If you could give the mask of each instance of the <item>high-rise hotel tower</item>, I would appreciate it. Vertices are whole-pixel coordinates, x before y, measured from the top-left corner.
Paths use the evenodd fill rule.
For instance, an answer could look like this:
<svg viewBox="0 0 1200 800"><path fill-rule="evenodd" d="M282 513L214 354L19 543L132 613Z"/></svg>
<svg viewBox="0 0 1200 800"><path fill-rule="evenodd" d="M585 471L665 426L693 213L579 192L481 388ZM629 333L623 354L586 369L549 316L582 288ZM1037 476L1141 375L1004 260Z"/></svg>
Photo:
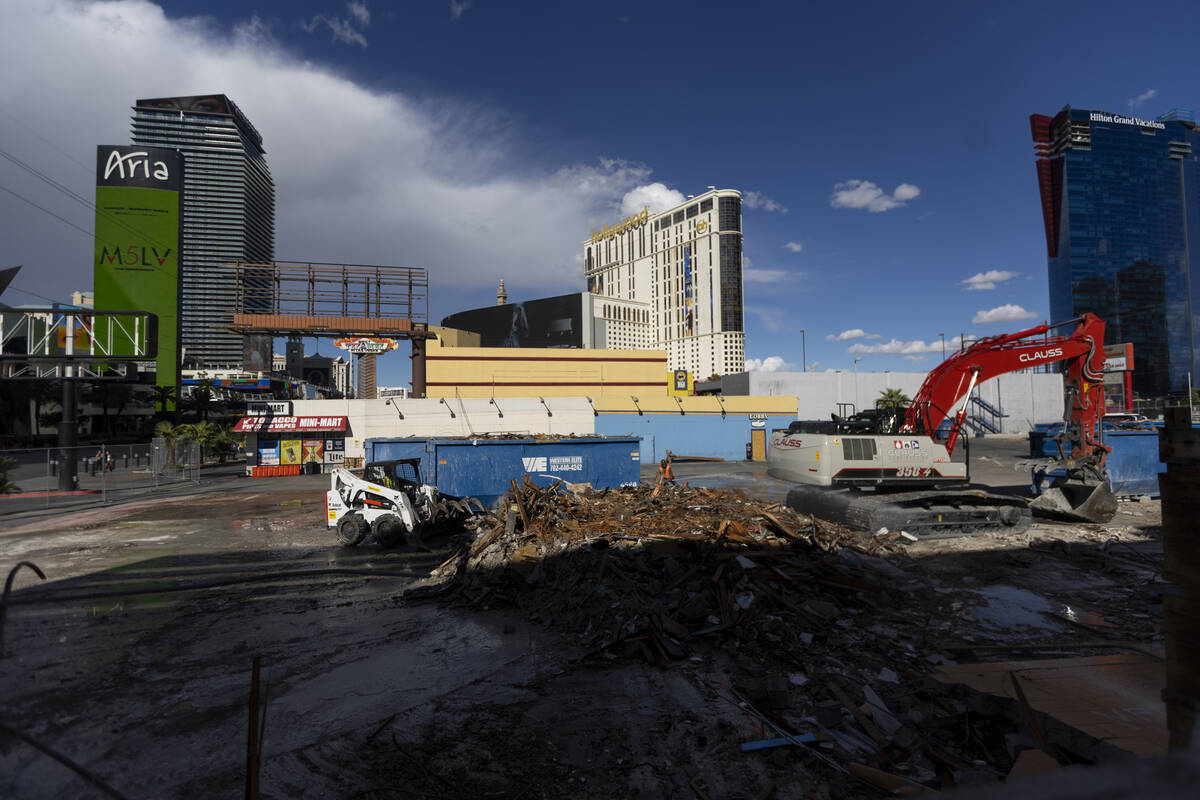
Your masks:
<svg viewBox="0 0 1200 800"><path fill-rule="evenodd" d="M592 233L583 248L588 290L596 295L646 304L650 310L650 348L666 350L669 370L689 370L697 378L745 372L742 271L741 193L733 190L711 190L658 214L644 209Z"/></svg>
<svg viewBox="0 0 1200 800"><path fill-rule="evenodd" d="M1134 347L1133 391L1147 398L1185 392L1200 376L1200 140L1192 112L1177 110L1153 119L1067 106L1054 116L1031 115L1031 122L1049 261L1050 314L1053 321L1067 321L1084 312L1093 312L1105 321L1108 344L1131 342Z"/></svg>
<svg viewBox="0 0 1200 800"><path fill-rule="evenodd" d="M270 341L255 343L243 350L243 335L229 331L237 295L236 272L230 265L235 262L269 263L274 257L275 188L265 158L262 137L238 107L224 94L136 100L132 120L132 144L174 148L184 155L181 225L181 338L185 362L204 368L238 368L270 370ZM245 353L256 353L265 349L266 365L246 363Z"/></svg>

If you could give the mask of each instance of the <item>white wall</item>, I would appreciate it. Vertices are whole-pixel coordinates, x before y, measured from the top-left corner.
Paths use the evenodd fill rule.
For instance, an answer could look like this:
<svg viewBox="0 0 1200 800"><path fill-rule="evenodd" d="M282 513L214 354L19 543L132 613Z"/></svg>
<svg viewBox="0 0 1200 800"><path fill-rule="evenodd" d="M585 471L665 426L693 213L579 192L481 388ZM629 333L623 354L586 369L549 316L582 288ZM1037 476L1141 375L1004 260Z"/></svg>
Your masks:
<svg viewBox="0 0 1200 800"><path fill-rule="evenodd" d="M537 398L498 398L493 406L487 398L446 399L444 404L438 399L381 399L293 400L293 413L297 416L346 416L350 427L346 443L346 456L351 458L364 456L363 442L368 438L408 436L420 437L481 435L485 433L564 434L593 434L595 430L593 410L587 398L545 398L545 405Z"/></svg>
<svg viewBox="0 0 1200 800"><path fill-rule="evenodd" d="M830 414L838 410L837 403L852 403L859 409L872 407L876 398L887 388L898 389L911 398L917 394L927 373L865 372L842 371L838 372L749 372L749 395L795 395L798 400L798 419L828 419ZM1063 388L1061 375L1053 373L1009 373L981 384L978 394L982 399L1003 411L1007 415L1001 422L1004 433L1022 433L1031 430L1033 423L1061 421L1063 413Z"/></svg>

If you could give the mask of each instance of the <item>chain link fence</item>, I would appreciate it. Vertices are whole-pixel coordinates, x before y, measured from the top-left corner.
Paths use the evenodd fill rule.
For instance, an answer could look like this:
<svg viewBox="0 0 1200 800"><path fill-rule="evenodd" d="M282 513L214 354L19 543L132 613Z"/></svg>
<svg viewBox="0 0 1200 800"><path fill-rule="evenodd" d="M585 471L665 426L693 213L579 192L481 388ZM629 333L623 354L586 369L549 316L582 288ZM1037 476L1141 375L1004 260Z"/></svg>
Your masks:
<svg viewBox="0 0 1200 800"><path fill-rule="evenodd" d="M6 473L7 484L0 495L0 515L36 509L106 503L137 494L152 494L160 490L198 483L201 476L203 448L196 442L172 441L157 438L147 443L113 445L95 444L70 448L47 448L0 451L1 473Z"/></svg>

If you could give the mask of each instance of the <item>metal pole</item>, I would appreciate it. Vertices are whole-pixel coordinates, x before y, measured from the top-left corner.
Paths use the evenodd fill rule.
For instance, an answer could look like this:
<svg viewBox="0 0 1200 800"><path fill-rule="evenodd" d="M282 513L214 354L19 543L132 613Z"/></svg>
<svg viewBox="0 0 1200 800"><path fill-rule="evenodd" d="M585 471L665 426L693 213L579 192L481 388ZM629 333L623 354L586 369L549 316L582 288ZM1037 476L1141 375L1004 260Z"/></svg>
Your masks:
<svg viewBox="0 0 1200 800"><path fill-rule="evenodd" d="M861 357L856 357L853 364L855 387L855 407L857 412L861 404L859 392L859 384L857 378L857 364L861 359Z"/></svg>
<svg viewBox="0 0 1200 800"><path fill-rule="evenodd" d="M62 368L63 385L62 400L62 415L59 425L59 445L64 455L62 469L59 476L59 489L65 491L74 491L77 487L77 466L74 449L77 444L78 425L77 416L77 388L74 378L74 367L67 365ZM66 356L74 355L74 315L69 313L65 316L64 323L66 328L64 343Z"/></svg>
<svg viewBox="0 0 1200 800"><path fill-rule="evenodd" d="M426 381L426 342L421 332L411 337L412 359L412 396L417 399L424 398L427 390Z"/></svg>
<svg viewBox="0 0 1200 800"><path fill-rule="evenodd" d="M802 342L802 371L807 372L806 353L806 330L801 328Z"/></svg>
<svg viewBox="0 0 1200 800"><path fill-rule="evenodd" d="M942 354L943 362L946 358L945 339L945 333L939 333L939 337L941 338L941 344Z"/></svg>

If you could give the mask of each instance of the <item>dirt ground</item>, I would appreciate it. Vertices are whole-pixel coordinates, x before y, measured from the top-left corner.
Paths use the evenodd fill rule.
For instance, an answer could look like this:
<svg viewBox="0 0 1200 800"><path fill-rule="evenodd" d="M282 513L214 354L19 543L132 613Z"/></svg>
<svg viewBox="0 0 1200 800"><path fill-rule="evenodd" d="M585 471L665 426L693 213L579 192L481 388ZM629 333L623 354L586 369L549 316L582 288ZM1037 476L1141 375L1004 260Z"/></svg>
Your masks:
<svg viewBox="0 0 1200 800"><path fill-rule="evenodd" d="M405 598L404 590L445 560L468 533L426 541L433 550L339 548L323 519L324 480L316 477L277 484L258 480L216 493L149 501L52 517L7 520L0 541L6 566L28 559L46 571L44 584L27 568L17 576L0 658L5 725L70 759L128 798L230 796L243 792L251 661L261 655L266 702L261 786L265 797L327 798L630 797L823 798L880 794L846 777L830 746L741 752L739 745L774 735L739 702L748 680L835 670L842 679L877 682L890 663L900 675L887 690L919 694L937 664L1008 658L1062 657L1128 649L1161 654L1161 532L1158 500L1123 502L1112 525L1037 523L1023 534L939 540L892 547L862 562L884 588L866 599L881 608L878 619L839 599L827 630L805 633L812 650L792 652L792 665L732 643L697 645L665 668L584 649L569 635L530 621L520 608ZM26 742L0 734L0 796L19 798L109 797ZM679 466L681 480L734 486L765 499L780 500L784 489L752 465ZM1021 447L1000 442L993 453L997 476L1018 492L1022 479L1010 468ZM793 678L780 701L798 719L815 712L807 688ZM1001 779L993 765L973 763L956 773L958 786ZM933 773L913 761L911 779L930 780Z"/></svg>

